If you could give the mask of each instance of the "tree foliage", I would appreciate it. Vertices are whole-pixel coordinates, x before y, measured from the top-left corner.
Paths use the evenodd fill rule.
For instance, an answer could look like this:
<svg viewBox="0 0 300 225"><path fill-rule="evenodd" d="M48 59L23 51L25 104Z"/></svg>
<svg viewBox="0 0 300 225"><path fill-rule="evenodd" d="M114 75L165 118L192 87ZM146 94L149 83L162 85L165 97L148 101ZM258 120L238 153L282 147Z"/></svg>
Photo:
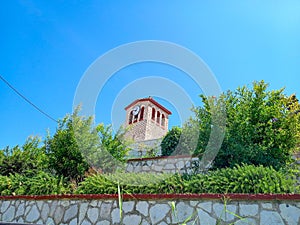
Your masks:
<svg viewBox="0 0 300 225"><path fill-rule="evenodd" d="M67 178L70 180L74 180L78 181L82 179L84 174L88 169L88 165L81 152L75 134L73 125L73 121L71 116L67 115L63 120L59 121L58 129L52 138L50 136L46 141L46 148L49 158L49 168L53 170L56 175Z"/></svg>
<svg viewBox="0 0 300 225"><path fill-rule="evenodd" d="M251 89L245 86L239 88L235 91L229 91L216 98L208 97L201 95L203 105L194 109L196 116L193 120L199 125L199 138L196 153L200 153L205 151L213 125L211 124L213 115L225 108L227 116L226 121L226 130L225 137L214 163L214 167L218 168L227 167L233 167L234 165L244 163L257 165L272 166L278 169L290 162L292 152L296 150L299 144L299 106L298 101L294 95L289 97L284 94L284 89L268 91L268 85L263 81L258 82L254 82Z"/></svg>
<svg viewBox="0 0 300 225"><path fill-rule="evenodd" d="M126 156L127 156L130 149L129 145L132 143L124 138L125 132L126 131L121 128L114 134L113 133L112 125L106 126L103 124L99 124L96 128L97 131L100 138L100 140L101 150L107 152L113 157L117 164L120 162L122 163L126 161Z"/></svg>
<svg viewBox="0 0 300 225"><path fill-rule="evenodd" d="M198 135L199 135L198 126L196 122L187 121L183 126L182 128L176 126L171 129L164 137L161 143L161 148L162 156L179 155L192 155L195 153L194 151L197 145Z"/></svg>
<svg viewBox="0 0 300 225"><path fill-rule="evenodd" d="M50 162L50 166L58 175L73 179L80 181L89 167L102 172L111 172L120 167L122 162L125 162L125 157L130 149L128 148L129 143L122 140L125 132L121 129L114 134L111 126L106 126L103 124L94 125L94 120L92 116L79 116L80 107L77 107L72 115L67 115L64 119L59 122L58 128L53 138L48 138L47 142L47 150L49 154Z"/></svg>
<svg viewBox="0 0 300 225"><path fill-rule="evenodd" d="M82 153L87 160L91 167L99 171L104 172L114 172L117 168L121 168L130 149L128 145L132 144L124 139L125 130L121 128L114 133L111 125L106 126L103 123L93 126L94 120L92 116L87 117L79 116L79 109L78 107L72 115L73 123L73 127L75 131L75 136L78 142L79 147Z"/></svg>
<svg viewBox="0 0 300 225"><path fill-rule="evenodd" d="M48 162L47 157L45 153L45 149L39 146L41 141L36 137L29 137L26 141L21 147L18 145L12 148L7 147L0 151L0 175L7 176L11 174L17 174L15 173L21 174L34 173L40 170L47 170L48 166Z"/></svg>
<svg viewBox="0 0 300 225"><path fill-rule="evenodd" d="M172 128L166 135L163 139L161 143L161 150L162 156L170 156L175 150L178 145L180 138L180 137L182 133L182 129L178 127L172 127Z"/></svg>
<svg viewBox="0 0 300 225"><path fill-rule="evenodd" d="M91 134L90 139L94 140L94 142L88 142L88 145L83 145L84 142L80 142L80 146L84 149L84 154L91 166L98 171L105 173L110 173L115 171L124 167L125 160L127 155L130 150L129 146L131 142L124 139L125 131L121 128L114 134L113 130L111 126L112 125L106 126L102 123L100 123L94 128ZM79 139L83 137L81 131L81 134L77 133Z"/></svg>

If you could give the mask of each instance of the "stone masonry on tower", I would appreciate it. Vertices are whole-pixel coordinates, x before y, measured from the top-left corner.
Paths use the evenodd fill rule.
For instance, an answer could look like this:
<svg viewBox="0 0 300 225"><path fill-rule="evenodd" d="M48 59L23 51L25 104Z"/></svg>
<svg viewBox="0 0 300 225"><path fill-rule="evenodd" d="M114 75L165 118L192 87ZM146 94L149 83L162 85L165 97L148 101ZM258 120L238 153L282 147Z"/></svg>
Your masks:
<svg viewBox="0 0 300 225"><path fill-rule="evenodd" d="M125 109L126 111L126 117L125 126L127 130L125 137L131 139L135 142L141 142L156 139L161 139L168 131L168 118L172 113L167 109L156 101L151 97L146 98L138 99L129 104Z"/></svg>

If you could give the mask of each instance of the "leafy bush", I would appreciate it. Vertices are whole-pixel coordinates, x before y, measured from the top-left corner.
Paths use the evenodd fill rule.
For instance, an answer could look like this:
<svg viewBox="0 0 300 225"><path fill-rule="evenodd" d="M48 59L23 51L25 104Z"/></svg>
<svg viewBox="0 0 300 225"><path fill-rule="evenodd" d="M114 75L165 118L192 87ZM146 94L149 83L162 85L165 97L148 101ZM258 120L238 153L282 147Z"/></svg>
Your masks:
<svg viewBox="0 0 300 225"><path fill-rule="evenodd" d="M177 174L172 176L165 174L138 173L137 173L121 173L117 174L111 175L106 175L98 174L87 177L84 181L80 183L76 192L82 194L117 194L118 189L118 185L120 185L124 193L130 193L128 194L137 193L180 193L183 189L182 182L180 182L181 176Z"/></svg>
<svg viewBox="0 0 300 225"><path fill-rule="evenodd" d="M32 171L47 170L48 166L48 161L43 147L39 147L40 142L38 138L34 137L35 138L29 138L21 148L18 146L11 148L8 147L0 151L0 175L5 176L12 174L24 174L28 171Z"/></svg>
<svg viewBox="0 0 300 225"><path fill-rule="evenodd" d="M238 165L232 169L230 168L213 171L206 176L203 184L205 188L205 192L210 193L290 193L299 192L299 186L297 186L297 180L292 174L288 174L282 171L277 171L271 167L256 166L250 165L244 165L240 166Z"/></svg>
<svg viewBox="0 0 300 225"><path fill-rule="evenodd" d="M164 174L152 174L142 173L136 174L128 173L109 175L103 175L99 174L88 177L82 182L80 183L76 193L92 194L117 194L119 183L124 193L202 193L290 193L299 192L299 185L297 188L296 184L297 180L289 174L281 171L277 171L270 167L266 167L260 166L256 167L252 165L244 165L242 166L237 166L233 168L229 168L213 171L207 174L185 175L176 174L171 176Z"/></svg>
<svg viewBox="0 0 300 225"><path fill-rule="evenodd" d="M11 186L11 179L7 176L1 176L0 174L0 195L12 195Z"/></svg>
<svg viewBox="0 0 300 225"><path fill-rule="evenodd" d="M174 174L176 175L162 174L138 173L119 173L107 175L101 174L96 174L89 176L83 181L82 181L74 192L78 194L118 194L118 184L124 193L130 194L173 193L300 193L299 184L297 187L297 179L290 173L282 171L277 171L271 167L256 166L250 165L244 165L212 171L207 174L186 175ZM72 193L71 185L66 185L62 179L45 172L40 172L37 174L31 174L24 175L16 174L8 176L0 176L0 195L32 195L53 194Z"/></svg>
<svg viewBox="0 0 300 225"><path fill-rule="evenodd" d="M65 182L60 178L58 178L48 173L40 171L32 176L28 174L24 175L16 174L12 174L9 176L0 176L0 195L36 195L57 194L63 194L72 192L69 185L65 185Z"/></svg>

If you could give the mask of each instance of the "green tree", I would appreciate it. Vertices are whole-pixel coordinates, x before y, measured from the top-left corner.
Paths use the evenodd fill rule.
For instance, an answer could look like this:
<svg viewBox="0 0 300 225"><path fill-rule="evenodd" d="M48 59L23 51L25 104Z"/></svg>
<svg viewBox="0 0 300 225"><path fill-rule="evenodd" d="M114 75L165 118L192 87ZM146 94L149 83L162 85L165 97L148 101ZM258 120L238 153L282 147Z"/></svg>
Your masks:
<svg viewBox="0 0 300 225"><path fill-rule="evenodd" d="M113 130L111 125L105 126L102 122L95 127L95 131L97 135L98 142L93 145L89 145L86 149L86 155L89 159L89 163L93 166L93 168L104 173L109 173L114 172L118 169L123 169L125 165L126 157L130 151L130 147L131 142L127 141L124 137L125 131L121 128L114 134Z"/></svg>
<svg viewBox="0 0 300 225"><path fill-rule="evenodd" d="M121 128L115 133L117 134L113 134L112 125L106 126L103 124L99 124L96 128L97 131L100 138L100 144L103 150L105 150L109 152L113 157L119 161L124 162L125 162L125 158L130 150L129 145L132 143L124 138L125 132L126 131Z"/></svg>
<svg viewBox="0 0 300 225"><path fill-rule="evenodd" d="M64 119L59 122L58 128L53 138L49 137L46 143L50 159L50 166L56 173L62 176L79 181L82 180L84 174L88 168L103 172L112 172L118 168L120 168L123 162L125 162L125 157L130 149L129 144L123 137L125 133L122 129L118 130L114 135L111 126L106 126L103 124L94 125L94 120L92 116L79 116L80 107L77 107L72 115L67 115Z"/></svg>
<svg viewBox="0 0 300 225"><path fill-rule="evenodd" d="M129 146L132 143L124 139L125 131L122 127L114 133L111 125L107 126L101 123L93 127L94 121L92 116L87 117L79 116L79 112L80 108L78 106L72 116L73 124L73 128L75 132L75 136L78 142L79 148L89 164L92 168L102 172L112 172L119 168L121 169L124 165L125 159L130 150Z"/></svg>
<svg viewBox="0 0 300 225"><path fill-rule="evenodd" d="M182 133L182 129L180 127L174 126L176 127L172 127L172 128L166 135L163 139L161 143L161 150L162 156L168 156L172 155L172 154L175 150L179 143L180 138Z"/></svg>
<svg viewBox="0 0 300 225"><path fill-rule="evenodd" d="M268 85L264 81L254 82L251 90L246 86L238 88L235 92L229 91L217 98L201 96L204 105L194 109L196 117L191 120L199 125L199 138L196 153L203 153L208 143L210 133L214 125L212 123L212 115L217 115L216 111L221 111L225 109L227 114L226 123L226 130L225 137L220 150L214 162L214 167L218 168L227 167L233 167L234 165L244 163L257 165L272 166L277 169L282 167L291 162L291 156L299 144L299 105L295 96L288 97L284 93L284 89L268 91Z"/></svg>
<svg viewBox="0 0 300 225"><path fill-rule="evenodd" d="M72 124L73 123L72 116L68 115L64 119L59 121L58 128L56 132L52 138L48 137L46 141L46 148L49 158L49 168L53 170L54 173L61 177L65 177L69 180L73 180L78 181L82 180L84 173L88 170L88 165L81 152L79 147L78 142L75 136L74 128Z"/></svg>

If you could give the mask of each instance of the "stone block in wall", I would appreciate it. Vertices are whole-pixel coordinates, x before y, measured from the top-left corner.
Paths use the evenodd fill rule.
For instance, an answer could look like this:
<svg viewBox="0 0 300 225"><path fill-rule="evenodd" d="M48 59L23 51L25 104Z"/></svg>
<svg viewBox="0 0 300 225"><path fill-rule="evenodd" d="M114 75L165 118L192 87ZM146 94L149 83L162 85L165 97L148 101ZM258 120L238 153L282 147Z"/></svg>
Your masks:
<svg viewBox="0 0 300 225"><path fill-rule="evenodd" d="M87 217L92 223L93 224L97 222L95 221L98 221L99 216L100 212L99 208L89 207L89 209L87 211Z"/></svg>
<svg viewBox="0 0 300 225"><path fill-rule="evenodd" d="M136 206L136 210L143 215L147 217L148 217L149 213L148 214L149 207L149 203L146 201L141 201L137 202Z"/></svg>
<svg viewBox="0 0 300 225"><path fill-rule="evenodd" d="M174 224L179 224L183 223L186 219L194 215L194 208L190 206L189 202L179 202L179 203L175 205L175 210L176 211L172 212L172 217L171 217L173 225Z"/></svg>
<svg viewBox="0 0 300 225"><path fill-rule="evenodd" d="M123 221L122 221L123 223L121 224L128 225L140 225L142 220L141 216L137 215L125 215Z"/></svg>
<svg viewBox="0 0 300 225"><path fill-rule="evenodd" d="M279 213L275 211L270 211L264 210L260 212L260 224L267 225L285 225L285 224L281 217Z"/></svg>
<svg viewBox="0 0 300 225"><path fill-rule="evenodd" d="M199 209L197 214L199 219L199 224L201 225L216 224L216 222L217 220L208 213L201 209Z"/></svg>
<svg viewBox="0 0 300 225"><path fill-rule="evenodd" d="M237 212L237 206L235 205L230 204L226 205L226 211L223 203L216 203L214 204L213 205L213 210L217 218L220 218L222 221L227 222L232 222L235 218L234 214L238 213Z"/></svg>
<svg viewBox="0 0 300 225"><path fill-rule="evenodd" d="M273 207L272 203L262 203L261 205L263 209L273 209Z"/></svg>
<svg viewBox="0 0 300 225"><path fill-rule="evenodd" d="M212 202L208 201L204 202L200 202L197 207L198 208L202 209L207 212L210 213L212 212Z"/></svg>
<svg viewBox="0 0 300 225"><path fill-rule="evenodd" d="M159 173L163 172L163 167L158 165L152 165L151 167L151 171L153 171L157 173Z"/></svg>
<svg viewBox="0 0 300 225"><path fill-rule="evenodd" d="M167 216L171 209L169 204L161 204L159 203L152 206L151 207L149 212L152 224L156 224L166 218L166 214Z"/></svg>
<svg viewBox="0 0 300 225"><path fill-rule="evenodd" d="M258 213L259 209L258 205L249 204L245 204L243 203L239 205L240 210L239 213L240 211L240 216L246 217L251 216L256 216Z"/></svg>
<svg viewBox="0 0 300 225"><path fill-rule="evenodd" d="M282 217L289 225L292 224L297 224L299 221L300 209L295 206L294 206L290 204L280 204L279 207L280 213Z"/></svg>
<svg viewBox="0 0 300 225"><path fill-rule="evenodd" d="M111 220L112 224L120 224L121 219L120 218L120 209L118 208L116 208L112 210L111 216Z"/></svg>
<svg viewBox="0 0 300 225"><path fill-rule="evenodd" d="M39 211L37 207L37 205L32 205L28 213L25 218L25 221L31 223L36 223L39 219L40 215ZM60 219L60 221L62 217L61 215Z"/></svg>

